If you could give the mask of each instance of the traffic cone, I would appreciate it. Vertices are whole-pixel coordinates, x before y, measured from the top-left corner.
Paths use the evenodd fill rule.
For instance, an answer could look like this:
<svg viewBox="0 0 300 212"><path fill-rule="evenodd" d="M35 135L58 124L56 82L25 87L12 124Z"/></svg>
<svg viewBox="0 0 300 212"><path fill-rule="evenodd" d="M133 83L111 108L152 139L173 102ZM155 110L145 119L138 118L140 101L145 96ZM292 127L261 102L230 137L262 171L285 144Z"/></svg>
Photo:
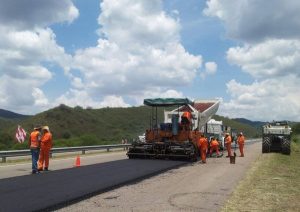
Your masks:
<svg viewBox="0 0 300 212"><path fill-rule="evenodd" d="M78 155L76 159L75 166L76 167L80 167L80 156Z"/></svg>

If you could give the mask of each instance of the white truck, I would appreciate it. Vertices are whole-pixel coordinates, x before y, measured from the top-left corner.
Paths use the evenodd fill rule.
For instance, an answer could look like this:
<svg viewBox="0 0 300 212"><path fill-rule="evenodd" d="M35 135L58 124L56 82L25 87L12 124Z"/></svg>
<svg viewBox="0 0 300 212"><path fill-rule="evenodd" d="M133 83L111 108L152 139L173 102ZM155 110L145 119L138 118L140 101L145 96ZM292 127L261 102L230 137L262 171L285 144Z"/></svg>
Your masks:
<svg viewBox="0 0 300 212"><path fill-rule="evenodd" d="M206 136L209 138L214 137L218 140L220 145L220 149L224 149L225 145L224 144L224 136L223 127L224 129L223 122L221 121L217 121L213 119L210 119L207 123L205 127L206 127L206 131L204 128L203 131L206 132Z"/></svg>
<svg viewBox="0 0 300 212"><path fill-rule="evenodd" d="M274 121L272 122L267 124L263 126L263 132L262 149L262 153L276 152L280 152L287 155L290 155L291 132L291 128L289 126L287 121Z"/></svg>

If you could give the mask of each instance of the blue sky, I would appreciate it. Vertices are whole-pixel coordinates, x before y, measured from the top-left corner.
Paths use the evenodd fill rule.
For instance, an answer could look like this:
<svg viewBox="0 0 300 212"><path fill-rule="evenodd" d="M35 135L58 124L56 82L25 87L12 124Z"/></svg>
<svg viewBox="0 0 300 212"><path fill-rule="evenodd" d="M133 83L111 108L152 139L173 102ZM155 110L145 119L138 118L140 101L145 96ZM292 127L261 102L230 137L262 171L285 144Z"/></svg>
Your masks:
<svg viewBox="0 0 300 212"><path fill-rule="evenodd" d="M87 0L63 0L59 1L51 0L41 2L37 0L10 1L0 0L0 108L24 114L35 114L61 104L76 106L99 108L104 107L127 107L141 105L144 98L167 97L187 97L193 99L211 99L218 98L222 99L218 114L230 117L242 117L254 120L270 121L274 119L284 119L300 121L299 79L300 49L300 22L300 4L295 1L276 1L245 0L237 2L233 0L208 0L204 1L194 0L185 1L177 0Z"/></svg>

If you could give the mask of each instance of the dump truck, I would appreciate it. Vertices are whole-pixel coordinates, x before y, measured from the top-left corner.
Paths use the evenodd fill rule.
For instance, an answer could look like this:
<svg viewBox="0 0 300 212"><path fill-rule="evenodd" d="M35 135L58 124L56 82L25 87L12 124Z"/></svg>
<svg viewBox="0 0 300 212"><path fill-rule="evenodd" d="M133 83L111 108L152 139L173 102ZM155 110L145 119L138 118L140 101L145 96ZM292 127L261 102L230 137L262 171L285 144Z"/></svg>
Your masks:
<svg viewBox="0 0 300 212"><path fill-rule="evenodd" d="M193 161L196 161L199 155L199 151L196 143L201 133L200 129L217 111L219 106L220 100L198 100L192 101L186 98L157 98L153 99L144 99L144 105L152 107L151 114L151 119L149 129L146 129L144 142L138 141L133 143L126 154L130 159L135 158L139 158L176 159L181 159ZM173 110L164 110L164 120L162 123L158 123L158 107L171 108ZM191 115L190 123L185 123L182 117L185 112L189 112Z"/></svg>
<svg viewBox="0 0 300 212"><path fill-rule="evenodd" d="M283 154L290 155L291 131L291 129L287 121L274 121L270 123L268 123L262 127L262 131L263 136L262 141L262 153L276 152L280 152Z"/></svg>

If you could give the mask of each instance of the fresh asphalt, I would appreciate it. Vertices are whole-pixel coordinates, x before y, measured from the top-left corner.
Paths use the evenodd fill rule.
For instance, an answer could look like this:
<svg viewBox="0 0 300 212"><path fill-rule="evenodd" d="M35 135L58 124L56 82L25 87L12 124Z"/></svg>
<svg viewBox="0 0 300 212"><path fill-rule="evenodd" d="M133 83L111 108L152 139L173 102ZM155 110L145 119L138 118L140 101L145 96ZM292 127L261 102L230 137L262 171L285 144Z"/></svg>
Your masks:
<svg viewBox="0 0 300 212"><path fill-rule="evenodd" d="M120 160L66 169L46 172L39 174L14 177L2 179L0 181L0 211L30 211L53 210L78 201L82 200L91 196L126 184L133 183L148 177L179 166L187 163L183 161L155 160L140 160L136 159L132 160L126 159Z"/></svg>
<svg viewBox="0 0 300 212"><path fill-rule="evenodd" d="M95 195L123 185L133 183L157 174L180 166L187 163L183 161L155 160L121 159L102 163L88 165L75 168L69 168L51 171L33 175L18 176L0 179L0 211L37 211L54 210ZM260 139L250 141L245 144L249 144L260 141Z"/></svg>

